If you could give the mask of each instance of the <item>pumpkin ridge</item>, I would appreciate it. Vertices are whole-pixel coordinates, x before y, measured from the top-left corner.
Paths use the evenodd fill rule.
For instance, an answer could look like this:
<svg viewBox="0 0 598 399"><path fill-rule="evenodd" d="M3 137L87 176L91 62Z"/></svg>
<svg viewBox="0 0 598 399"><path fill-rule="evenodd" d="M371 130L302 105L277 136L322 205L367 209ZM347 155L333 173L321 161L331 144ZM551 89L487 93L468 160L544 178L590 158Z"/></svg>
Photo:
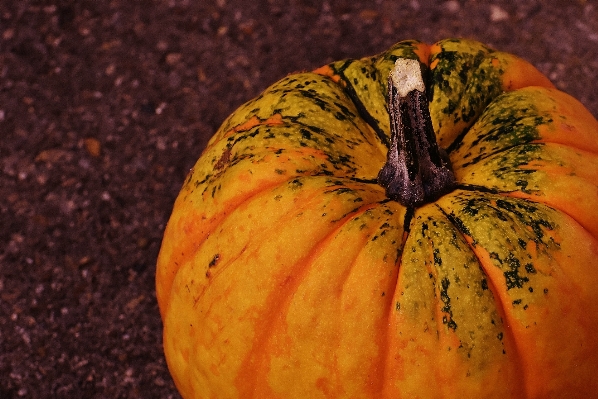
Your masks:
<svg viewBox="0 0 598 399"><path fill-rule="evenodd" d="M461 228L463 222L456 222L457 227L471 237L473 249L487 271L488 278L498 287L493 296L501 302L505 311L504 326L509 328L517 339L514 343L519 366L523 375L527 397L548 397L553 381L537 373L537 365L558 362L560 356L580 356L574 361L583 362L587 354L571 354L551 339L553 334L558 334L561 328L568 330L562 334L577 342L581 340L574 332L576 326L563 326L550 333L546 328L576 315L570 315L572 304L582 302L588 297L588 293L576 292L579 283L584 277L578 274L580 266L574 262L575 254L570 253L571 246L576 246L582 257L586 257L592 252L596 254L596 243L588 240L587 232L568 222L567 216L543 204L501 196L486 198L480 196L478 200L480 206L467 210L462 206L471 206L463 202L443 200L445 212L456 219L461 218L472 228L469 234L467 227ZM489 218L495 218L488 226L483 223ZM572 295L569 300L563 301L562 295ZM590 270L587 276L595 276L595 272Z"/></svg>
<svg viewBox="0 0 598 399"><path fill-rule="evenodd" d="M454 318L450 303L451 299L447 292L451 281L445 278L439 283L439 276L438 263L442 263L442 258L436 258L437 254L434 253L435 245L434 241L429 236L426 241L428 241L428 245L432 251L423 255L429 260L423 264L428 274L433 281L434 291L434 299L433 304L436 326L436 331L440 332L447 328L456 331L458 326ZM435 368L437 379L441 378L442 372L439 368ZM438 289L440 284L443 289ZM433 204L438 208L438 204Z"/></svg>
<svg viewBox="0 0 598 399"><path fill-rule="evenodd" d="M550 201L546 201L545 198L540 197L536 197L517 191L506 193L502 193L506 197L526 201L533 203L541 204L555 211L567 216L579 226L583 229L588 232L590 236L598 241L598 236L596 233L598 229L592 229L593 226L589 226L581 221L580 221L578 216L573 214L563 206L556 206Z"/></svg>
<svg viewBox="0 0 598 399"><path fill-rule="evenodd" d="M185 247L178 247L173 253L181 255L176 257L177 260L171 260L171 264L177 265L177 269L173 271L173 277L173 282L181 266L190 261L188 254L193 257L193 253L201 249L206 240L231 214L227 212L220 212L215 216L211 217L209 223L210 227L202 231L198 240L200 244L196 245L196 241L190 242L189 241ZM236 209L240 207L245 203L250 202L255 195L272 188L282 185L274 183L263 190L256 190L249 192L245 192L245 195L239 200L231 205L229 204L231 209ZM174 294L171 283L169 288L163 291L167 293L169 297ZM164 310L164 314L168 311L170 306L167 306ZM190 228L183 228L182 231L190 231ZM168 301L167 304L170 305L172 301ZM188 249L193 247L193 250ZM223 268L220 266L219 270Z"/></svg>
<svg viewBox="0 0 598 399"><path fill-rule="evenodd" d="M573 144L550 138L546 139L542 138L537 140L532 141L528 144L558 145L563 147L568 148L581 152L595 156L598 156L598 149L589 149L585 147L581 146L576 146ZM520 144L523 145L525 144Z"/></svg>
<svg viewBox="0 0 598 399"><path fill-rule="evenodd" d="M321 130L323 130L317 126L311 125L301 121L298 117L295 117L287 116L292 122L295 125L302 126L308 129ZM363 131L363 129L356 125L353 119L350 119L350 121L355 130L359 132L361 136L365 141L363 142L369 145L374 145L370 141L368 137ZM324 131L323 133L327 133L329 132ZM351 100L350 97L349 100Z"/></svg>
<svg viewBox="0 0 598 399"><path fill-rule="evenodd" d="M205 186L205 191L209 188L217 187L218 183L216 179L225 172L228 166L233 164L231 153L231 149L227 146L225 153L227 162L222 162L224 155L220 157L216 165L217 166L222 163L218 172L218 176L207 175L200 183ZM332 172L327 169L323 170L317 170L317 168L310 173L305 173L309 171L301 171L297 170L291 176L287 176L287 180L277 180L277 182L266 187L257 186L250 192L245 193L244 197L247 198L263 189L267 189L279 184L284 184L284 181L292 180L295 176L311 176L330 175ZM336 158L333 157L334 153L327 152L327 159L334 165L337 163ZM192 182L197 185L193 178L194 177L191 173L187 179L187 185L190 189L190 185ZM234 207L238 206L242 203L242 199L230 205ZM297 147L297 151L305 152L308 147ZM256 129L256 125L252 124L245 127L249 129ZM293 158L296 156L301 158L301 156L294 153L289 155ZM254 123L260 124L256 116ZM277 118L275 122L280 122L281 118ZM339 152L339 156L343 156ZM277 153L277 151L273 151L272 152Z"/></svg>
<svg viewBox="0 0 598 399"><path fill-rule="evenodd" d="M540 141L535 141L527 143L519 143L504 147L497 150L493 152L485 152L484 154L477 157L468 162L458 165L458 169L462 169L479 164L483 161L503 153L507 153L511 150L519 148L519 147L528 148L533 145L541 146L548 143Z"/></svg>
<svg viewBox="0 0 598 399"><path fill-rule="evenodd" d="M521 349L516 339L516 335L508 322L509 318L506 310L505 303L501 300L501 296L498 294L499 290L494 280L488 272L488 267L495 267L491 264L489 265L480 255L477 249L478 244L468 230L464 226L462 222L457 221L457 217L452 213L447 212L439 203L435 203L436 208L444 215L468 246L470 252L477 260L477 265L486 277L487 286L491 293L498 314L502 323L502 332L503 354L505 354L506 346L515 351L513 356L509 353L510 358L515 360L517 364L516 371L519 382L518 386L526 387L525 380L526 380L522 360Z"/></svg>
<svg viewBox="0 0 598 399"><path fill-rule="evenodd" d="M502 92L502 87L500 79L502 71L491 63L497 52L482 44L468 40L442 40L432 45L430 53L430 68L427 87L430 100L430 109L434 122L434 129L438 137L438 143L443 147L452 149L451 145L457 140L458 136L464 134L482 114L486 106L490 102Z"/></svg>
<svg viewBox="0 0 598 399"><path fill-rule="evenodd" d="M325 179L330 181L325 187L318 184L314 184L310 185L310 191L306 193L305 200L298 203L305 209L313 209L314 205L310 198L316 199L321 197L322 195L326 195L324 191L330 191L332 184L339 181L335 179L333 182L329 177L319 179L322 183ZM295 217L297 212L301 212L301 210L281 213L282 218L270 221L272 222L271 228L261 233L259 239L262 240L267 239L270 235L275 234L276 230L282 225L287 225L289 219ZM340 213L341 210L348 207L346 203L347 198L350 202L351 198L358 196L344 191L338 191L338 192L326 194L335 201L339 202L342 208L335 213ZM227 253L218 251L221 255L216 268L221 267L229 267L224 263L219 262L227 262ZM274 193L265 192L259 197L263 199L268 196L274 197ZM249 243L253 252L260 250L256 247L255 240L252 240L253 244ZM380 192L378 196L376 193L368 195L369 197L382 198L384 194ZM220 233L216 232L212 237L213 241L212 244L217 243L219 238L215 237ZM169 319L176 318L171 311ZM214 251L209 251L212 260ZM259 203L260 199L256 196L254 199ZM206 254L206 246L201 250ZM360 183L359 187L364 187L366 186ZM323 223L322 226L327 227L327 223ZM345 197L337 199L333 197L338 197L341 196ZM196 264L196 266L204 266L203 264ZM178 278L183 278L181 273ZM326 202L320 202L320 204L324 204ZM232 226L230 222L228 228ZM254 205L253 207L254 211L256 208ZM206 260L205 265L207 267L207 262ZM302 179L306 181L310 179ZM200 270L199 276L201 276L201 272ZM347 196L351 196L348 199ZM221 278L219 281L223 281Z"/></svg>
<svg viewBox="0 0 598 399"><path fill-rule="evenodd" d="M205 148L203 152L204 153L208 151L214 147L217 143L237 134L243 132L250 130L256 127L261 125L270 126L280 125L284 124L284 122L281 114L276 113L268 118L264 119L260 119L256 114L251 117L244 122L231 127L230 129L225 132L216 141L208 143ZM230 146L232 147L236 142L236 141Z"/></svg>
<svg viewBox="0 0 598 399"><path fill-rule="evenodd" d="M359 97L353 85L345 75L343 70L356 60L349 59L339 68L335 69L336 74L335 77L338 76L342 84L338 80L327 74L321 76L325 76L331 80L340 87L351 101L358 112L359 116L365 121L367 125L371 127L380 141L388 148L391 145L388 137L380 127L376 120L369 112Z"/></svg>
<svg viewBox="0 0 598 399"><path fill-rule="evenodd" d="M170 282L166 284L163 290L159 288L158 293L163 292L169 299L174 294L172 286L180 268L185 263L190 261L190 257L204 244L206 239L231 215L231 212L218 212L207 219L210 221L202 223L202 227L208 225L207 229L202 228L197 241L193 240L174 240L185 245L179 244L172 252L170 261L170 265L175 265L177 268L169 267L169 271L172 269ZM227 204L225 208L232 209L237 209L252 201L256 195L269 191L286 184L290 181L298 177L295 176L291 178L279 181L275 181L263 186L257 186L252 190L242 192L243 195L238 196ZM192 234L195 229L193 227L195 218L192 217L185 220L176 221L184 226L179 229L188 235ZM172 300L165 301L159 300L161 311L165 315L169 310ZM165 237L170 230L169 226L174 229L172 222L169 222L166 228ZM159 254L158 266L160 266L162 257ZM186 196L178 199L186 202ZM157 268L162 271L162 266ZM163 296L158 294L158 299ZM200 241L199 245L195 244Z"/></svg>
<svg viewBox="0 0 598 399"><path fill-rule="evenodd" d="M589 199L595 191L594 181L598 178L598 157L590 152L573 148L565 144L555 143L532 143L511 147L501 153L490 156L476 165L456 169L463 186L472 183L476 186L480 183L488 188L485 192L500 193L508 197L525 199L537 203L544 204L569 216L594 235L598 235L598 219L592 215L593 205ZM490 173L491 179L482 181L475 176L488 176ZM498 166L505 163L509 166L505 169Z"/></svg>
<svg viewBox="0 0 598 399"><path fill-rule="evenodd" d="M480 118L484 113L489 103L491 103L495 98L491 98L486 100L486 102L481 105L481 111L479 111L471 117L466 121L468 125L462 129L462 131L456 134L453 140L449 143L445 144L445 151L449 154L458 147L463 139L469 132L471 128ZM463 90L462 96L455 101L460 104L468 97L466 96L468 89L472 88L475 83L474 79L468 79L466 84ZM483 60L478 60L476 64L474 64L472 68L479 68ZM429 86L434 87L433 84ZM432 93L429 95L432 96Z"/></svg>
<svg viewBox="0 0 598 399"><path fill-rule="evenodd" d="M505 191L496 190L490 187L479 185L466 183L458 182L455 188L455 189L459 189L464 191L473 192L477 192L495 194L508 193Z"/></svg>
<svg viewBox="0 0 598 399"><path fill-rule="evenodd" d="M496 307L496 310L502 322L503 327L501 340L504 346L509 346L509 352L510 356L512 351L516 352L510 357L512 362L516 362L516 372L518 376L518 386L526 387L526 375L523 360L523 352L521 347L521 343L517 341L515 332L513 330L509 321L510 318L506 310L506 304L500 299L500 295L498 295L499 289L493 279L488 275L487 271L488 265L480 256L475 247L471 245L471 239L464 235L463 236L467 242L473 255L478 259L478 263L488 278L487 277L488 288L492 293ZM505 342L509 342L510 344L504 345Z"/></svg>
<svg viewBox="0 0 598 399"><path fill-rule="evenodd" d="M369 180L351 177L332 176L324 172L317 172L312 174L299 174L287 176L289 178L274 181L269 184L255 187L255 190L243 192L244 195L239 197L237 201L227 204L227 208L236 209L243 207L247 203L251 202L254 198L258 194L273 190L288 184L298 179L320 178L325 177L329 179L333 179L339 183L329 186L325 190L343 187L348 187L346 181L353 183L355 187L364 188L373 184L375 188L378 187L373 180ZM211 224L215 226L221 225L231 213L227 213L219 213L220 218L211 218ZM201 240L203 242L215 229L211 229L201 235L205 238ZM194 248L198 248L196 245Z"/></svg>
<svg viewBox="0 0 598 399"><path fill-rule="evenodd" d="M381 385L382 398L388 397L387 392L389 389L387 383L389 375L392 371L389 366L390 361L394 356L391 349L394 338L391 332L393 326L391 322L393 314L396 310L396 305L393 306L395 295L399 291L400 281L400 271L402 267L403 250L405 249L405 244L409 235L410 230L410 226L414 218L414 207L407 207L404 215L403 232L401 246L401 252L397 254L397 258L395 261L397 273L393 276L394 286L392 292L393 301L389 301L389 305L385 313L385 318L388 327L381 329L381 344L380 362L382 366L380 368Z"/></svg>
<svg viewBox="0 0 598 399"><path fill-rule="evenodd" d="M375 382L371 382L372 390L378 397L383 390L387 361L386 361L389 349L389 342L390 336L388 328L378 328L377 337L371 337L378 345L378 362L373 361L371 367L377 372L371 373L378 377ZM393 299L398 282L399 267L400 268L399 262L406 238L405 226L403 225L402 243L398 244L397 256L393 263L395 266L393 274L388 284L391 289L389 292L385 292L385 296L389 298L384 305L385 310L381 311L381 325L389 326L390 317L393 307ZM374 232L379 230L394 219L393 214L385 219L379 221L370 231ZM343 292L345 291L345 287L354 269L355 261L346 274L343 284ZM356 259L368 248L364 245L363 249L357 254ZM378 206L384 206L386 201L379 201Z"/></svg>
<svg viewBox="0 0 598 399"><path fill-rule="evenodd" d="M259 373L255 372L259 364L263 364L268 370L268 354L261 352L270 340L272 327L277 319L270 315L281 314L288 314L285 310L290 306L293 298L306 275L313 269L318 254L324 252L327 244L349 223L380 204L378 201L373 203L365 204L342 218L337 220L329 227L329 231L313 244L310 250L293 265L292 279L285 283L285 290L277 290L272 292L267 301L272 304L267 313L261 316L262 322L260 322L261 330L253 340L251 344L252 348L247 353L240 368L241 372L237 376L236 381L241 397L252 397L255 387L259 382L257 378ZM373 231L380 226L376 226L369 229ZM240 381L249 381L249 385L243 382ZM242 384L243 389L238 385Z"/></svg>
<svg viewBox="0 0 598 399"><path fill-rule="evenodd" d="M512 380L518 378L508 360L515 352L507 345L508 355L501 354L505 344L492 331L500 331L504 328L497 312L494 308L494 296L485 288L484 300L478 306L478 291L482 291L483 287L469 287L477 282L470 277L483 275L477 269L473 260L474 255L460 232L453 228L452 224L434 203L418 209L408 242L405 247L401 259L398 295L393 298L397 301L392 313L391 325L394 336L391 351L387 357L390 367L386 377L392 384L385 387L386 398L397 397L397 391L409 397L417 397L417 387L422 384L432 384L437 388L437 397L458 397L459 387L448 383L457 377L467 391L464 397L480 397L485 384L502 381L510 377L509 385L519 385ZM424 373L411 372L409 368L417 368L422 358L428 359ZM455 239L461 241L458 259L453 260L452 253ZM430 280L428 268L435 272L436 281ZM450 310L452 310L457 326L450 323ZM485 304L492 306L488 312L484 308ZM453 231L454 238L444 234ZM460 263L467 260L465 267ZM477 311L483 312L476 318ZM414 341L408 337L418 337ZM426 254L423 259L423 247ZM496 373L502 373L502 379Z"/></svg>
<svg viewBox="0 0 598 399"><path fill-rule="evenodd" d="M550 88L535 86L528 86L514 91L502 93L491 102L478 120L470 129L471 136L466 135L450 150L460 150L453 156L454 160L463 158L455 164L459 167L463 167L501 151L506 150L514 145L546 144L551 143L565 145L575 149L598 153L598 146L592 136L598 127L598 123L592 117L576 100L566 94ZM577 104L581 109L571 109Z"/></svg>

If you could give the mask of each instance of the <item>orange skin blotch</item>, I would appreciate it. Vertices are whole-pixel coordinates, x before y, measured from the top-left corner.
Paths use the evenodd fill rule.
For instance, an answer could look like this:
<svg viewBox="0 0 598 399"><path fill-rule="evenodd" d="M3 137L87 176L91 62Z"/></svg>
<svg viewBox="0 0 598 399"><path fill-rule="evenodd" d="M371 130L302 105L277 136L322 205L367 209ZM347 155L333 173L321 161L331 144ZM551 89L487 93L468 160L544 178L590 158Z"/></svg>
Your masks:
<svg viewBox="0 0 598 399"><path fill-rule="evenodd" d="M265 120L261 120L256 116L254 116L242 124L237 126L230 130L225 134L223 138L225 138L235 133L249 130L259 125L263 125L272 126L279 125L283 124L283 120L281 114L275 114Z"/></svg>
<svg viewBox="0 0 598 399"><path fill-rule="evenodd" d="M414 52L418 57L420 62L426 65L430 64L429 63L430 53L430 47L428 44L424 43L419 43L415 45Z"/></svg>
<svg viewBox="0 0 598 399"><path fill-rule="evenodd" d="M336 74L335 73L333 69L328 65L326 65L321 67L314 70L313 73L328 77L329 78L336 83L339 84L343 85L340 75Z"/></svg>
<svg viewBox="0 0 598 399"><path fill-rule="evenodd" d="M221 140L231 136L237 133L249 130L259 125L272 126L280 125L284 124L284 122L281 114L275 114L264 120L260 119L255 115L241 124L234 127L223 134L221 138L210 145L208 145L204 151L204 153L208 152L217 142Z"/></svg>
<svg viewBox="0 0 598 399"><path fill-rule="evenodd" d="M432 56L439 53L443 51L441 46L437 43L435 43L429 47L429 52L431 57Z"/></svg>

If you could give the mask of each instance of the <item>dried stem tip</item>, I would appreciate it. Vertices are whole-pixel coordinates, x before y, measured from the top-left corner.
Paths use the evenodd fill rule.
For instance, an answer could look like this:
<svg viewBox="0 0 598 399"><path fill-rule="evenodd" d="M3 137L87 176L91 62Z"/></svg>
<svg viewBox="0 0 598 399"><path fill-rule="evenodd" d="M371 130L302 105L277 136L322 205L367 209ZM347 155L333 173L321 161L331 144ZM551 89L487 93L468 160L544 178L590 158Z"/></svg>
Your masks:
<svg viewBox="0 0 598 399"><path fill-rule="evenodd" d="M391 70L390 75L389 82L391 82L393 87L397 90L397 94L401 97L406 97L409 92L413 90L417 90L423 93L425 92L425 87L422 76L419 62L417 60L400 58L396 60L394 68Z"/></svg>

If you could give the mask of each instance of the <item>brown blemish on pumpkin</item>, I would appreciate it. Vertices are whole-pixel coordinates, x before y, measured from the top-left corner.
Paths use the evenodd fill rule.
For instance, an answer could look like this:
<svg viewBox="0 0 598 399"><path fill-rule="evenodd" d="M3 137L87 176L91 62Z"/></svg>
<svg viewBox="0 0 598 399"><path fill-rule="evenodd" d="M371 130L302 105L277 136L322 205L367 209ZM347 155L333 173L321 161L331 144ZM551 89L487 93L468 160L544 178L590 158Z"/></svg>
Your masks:
<svg viewBox="0 0 598 399"><path fill-rule="evenodd" d="M216 266L220 259L220 254L215 254L211 261L209 262L208 267L211 268Z"/></svg>
<svg viewBox="0 0 598 399"><path fill-rule="evenodd" d="M226 164L230 161L231 149L232 148L227 146L226 150L223 153L220 158L217 162L214 167L215 170L219 171L223 169Z"/></svg>

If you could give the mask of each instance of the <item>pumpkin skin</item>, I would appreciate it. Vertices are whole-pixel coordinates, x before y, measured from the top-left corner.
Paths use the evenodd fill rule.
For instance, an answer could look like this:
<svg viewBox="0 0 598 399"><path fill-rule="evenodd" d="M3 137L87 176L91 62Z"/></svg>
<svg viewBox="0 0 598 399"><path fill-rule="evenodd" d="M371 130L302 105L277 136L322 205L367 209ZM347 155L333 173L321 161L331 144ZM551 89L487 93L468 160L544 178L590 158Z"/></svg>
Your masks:
<svg viewBox="0 0 598 399"><path fill-rule="evenodd" d="M598 210L598 121L576 100L557 89L528 62L473 41L450 39L432 45L404 40L376 57L335 62L311 72L289 75L234 112L218 130L186 179L166 229L158 260L156 280L157 297L164 326L164 352L175 383L184 398L448 398L459 397L510 398L588 398L598 392ZM386 102L388 74L397 57L417 59L429 68L426 81L432 121L439 145L448 151L458 187L435 201L411 210L388 198L376 178L386 159L390 130Z"/></svg>

